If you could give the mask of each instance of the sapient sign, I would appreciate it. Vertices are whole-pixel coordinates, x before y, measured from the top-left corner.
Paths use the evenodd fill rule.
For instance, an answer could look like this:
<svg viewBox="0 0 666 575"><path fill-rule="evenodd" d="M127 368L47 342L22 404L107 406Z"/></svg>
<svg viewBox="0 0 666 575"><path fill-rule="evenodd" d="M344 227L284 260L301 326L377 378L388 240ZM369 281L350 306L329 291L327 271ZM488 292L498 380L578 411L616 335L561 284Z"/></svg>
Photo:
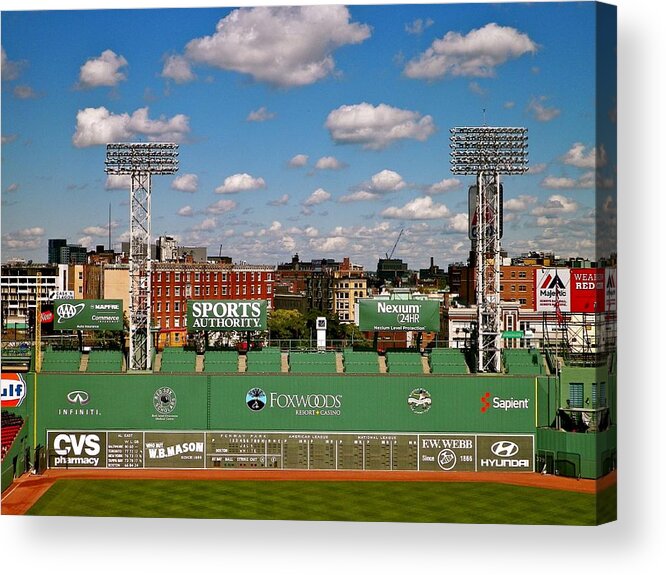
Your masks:
<svg viewBox="0 0 666 575"><path fill-rule="evenodd" d="M265 300L189 300L187 304L187 327L189 331L260 331L266 329L267 325L266 316L267 305Z"/></svg>
<svg viewBox="0 0 666 575"><path fill-rule="evenodd" d="M417 331L440 332L439 302L427 300L388 300L366 299L359 301L359 330L364 331Z"/></svg>
<svg viewBox="0 0 666 575"><path fill-rule="evenodd" d="M123 330L123 305L122 300L67 300L55 300L54 305L55 321L53 326L55 330Z"/></svg>

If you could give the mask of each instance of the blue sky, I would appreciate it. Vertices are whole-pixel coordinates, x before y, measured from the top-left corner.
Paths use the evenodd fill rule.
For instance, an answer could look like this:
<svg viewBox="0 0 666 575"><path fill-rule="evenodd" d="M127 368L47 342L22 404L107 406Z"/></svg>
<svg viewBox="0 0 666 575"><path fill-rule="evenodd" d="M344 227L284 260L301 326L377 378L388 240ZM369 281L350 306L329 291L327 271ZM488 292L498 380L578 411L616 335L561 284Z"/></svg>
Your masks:
<svg viewBox="0 0 666 575"><path fill-rule="evenodd" d="M277 264L298 253L302 259L346 257L373 270L405 229L394 253L415 268L466 260L470 246L467 236L467 189L473 178L450 173L449 128L468 125L524 126L528 129L530 173L504 177L504 248L513 256L532 250L554 251L557 255L594 258L610 251L599 231L616 219L615 93L613 83L597 83L595 68L598 41L601 64L614 82L615 43L595 36L596 13L593 2L536 3L374 5L117 10L2 11L2 262L15 257L46 261L48 238L62 238L91 247L108 242L108 211L111 204L113 245L117 250L129 231L129 183L109 180L104 172L105 144L111 141L178 141L180 168L176 176L155 176L152 188L152 235L170 234L187 246L208 246L210 255L221 253L252 263Z"/></svg>

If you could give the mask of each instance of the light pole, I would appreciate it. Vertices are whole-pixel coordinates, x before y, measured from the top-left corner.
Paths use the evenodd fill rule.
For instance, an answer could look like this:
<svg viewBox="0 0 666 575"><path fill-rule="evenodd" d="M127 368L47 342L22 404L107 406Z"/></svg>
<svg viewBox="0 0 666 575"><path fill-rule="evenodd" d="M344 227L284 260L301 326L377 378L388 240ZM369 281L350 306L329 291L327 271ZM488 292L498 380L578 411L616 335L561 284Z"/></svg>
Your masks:
<svg viewBox="0 0 666 575"><path fill-rule="evenodd" d="M476 283L478 372L499 372L501 363L500 350L501 339L500 278L500 241L503 230L502 193L501 174L514 175L527 172L527 129L519 127L498 127L480 126L475 127L458 127L450 129L451 157L451 172L457 175L476 175L476 185L469 188L470 213L469 218L469 235L475 256L474 266Z"/></svg>
<svg viewBox="0 0 666 575"><path fill-rule="evenodd" d="M128 370L150 370L152 360L152 342L150 332L151 306L151 253L150 249L151 229L151 176L174 174L178 168L178 145L174 143L109 143L106 148L105 173L112 175L131 175L130 206L130 250L129 257L130 299L129 320L130 342Z"/></svg>

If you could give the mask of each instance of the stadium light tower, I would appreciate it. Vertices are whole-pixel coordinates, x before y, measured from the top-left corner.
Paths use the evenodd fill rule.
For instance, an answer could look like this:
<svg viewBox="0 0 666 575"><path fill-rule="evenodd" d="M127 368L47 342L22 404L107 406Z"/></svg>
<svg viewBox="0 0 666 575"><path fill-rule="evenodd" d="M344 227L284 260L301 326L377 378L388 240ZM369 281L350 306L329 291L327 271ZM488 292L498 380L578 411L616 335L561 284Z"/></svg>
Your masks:
<svg viewBox="0 0 666 575"><path fill-rule="evenodd" d="M130 206L130 249L129 258L130 304L129 314L130 342L128 370L150 370L152 360L152 340L150 332L151 302L151 175L166 175L175 173L178 168L178 145L174 143L109 143L106 149L105 172L110 175L131 175Z"/></svg>
<svg viewBox="0 0 666 575"><path fill-rule="evenodd" d="M500 372L501 323L500 292L500 243L503 223L501 174L512 175L522 174L528 170L527 141L527 129L519 127L481 127L459 127L451 129L451 170L454 175L476 175L476 186L470 187L470 209L469 234L475 256L474 264L476 284L477 321L476 340L478 356L478 372Z"/></svg>

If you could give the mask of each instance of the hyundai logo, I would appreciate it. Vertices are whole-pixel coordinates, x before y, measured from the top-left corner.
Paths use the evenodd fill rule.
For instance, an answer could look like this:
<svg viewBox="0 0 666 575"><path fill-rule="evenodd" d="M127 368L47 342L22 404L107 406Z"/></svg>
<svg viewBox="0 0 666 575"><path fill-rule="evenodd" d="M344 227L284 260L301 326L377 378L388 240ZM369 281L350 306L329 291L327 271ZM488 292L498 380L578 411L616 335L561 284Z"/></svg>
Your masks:
<svg viewBox="0 0 666 575"><path fill-rule="evenodd" d="M493 454L499 457L512 457L518 453L519 449L518 445L513 442L509 441L498 441L491 446L491 450Z"/></svg>
<svg viewBox="0 0 666 575"><path fill-rule="evenodd" d="M74 404L86 405L89 401L89 394L85 391L79 390L69 392L67 395L67 402Z"/></svg>

